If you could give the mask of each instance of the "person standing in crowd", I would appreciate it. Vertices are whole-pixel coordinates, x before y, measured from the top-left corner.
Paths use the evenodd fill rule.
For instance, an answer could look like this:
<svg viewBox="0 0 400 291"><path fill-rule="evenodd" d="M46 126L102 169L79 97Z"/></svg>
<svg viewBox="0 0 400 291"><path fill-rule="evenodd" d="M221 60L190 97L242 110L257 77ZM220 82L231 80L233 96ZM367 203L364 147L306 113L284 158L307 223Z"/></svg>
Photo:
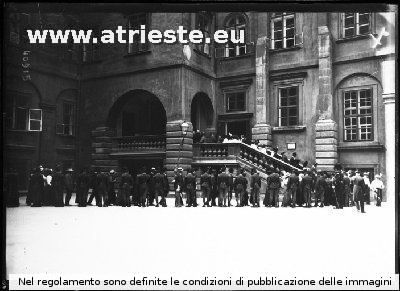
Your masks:
<svg viewBox="0 0 400 291"><path fill-rule="evenodd" d="M156 170L153 166L150 170L149 177L149 183L148 200L148 206L154 206L155 189L154 188L154 180L153 178L155 174Z"/></svg>
<svg viewBox="0 0 400 291"><path fill-rule="evenodd" d="M187 207L192 207L190 206L197 207L196 194L196 180L195 171L189 168L186 176L184 179L184 185L187 197L186 206Z"/></svg>
<svg viewBox="0 0 400 291"><path fill-rule="evenodd" d="M228 207L230 207L231 206L232 194L234 190L234 176L233 171L234 171L232 167L230 167L228 171L229 172L228 177L229 175L229 182L228 199Z"/></svg>
<svg viewBox="0 0 400 291"><path fill-rule="evenodd" d="M353 182L354 186L353 187L353 192L354 200L356 204L357 210L359 211L361 207L361 213L365 213L364 208L364 202L365 198L364 191L365 183L363 177L361 177L360 173L357 169Z"/></svg>
<svg viewBox="0 0 400 291"><path fill-rule="evenodd" d="M48 168L47 167L44 171L44 191L43 206L50 206L54 205L54 196L52 184L52 170Z"/></svg>
<svg viewBox="0 0 400 291"><path fill-rule="evenodd" d="M7 207L17 207L19 206L19 202L18 181L18 175L14 168L10 167L8 172L6 174L4 183L6 196L7 198L6 203Z"/></svg>
<svg viewBox="0 0 400 291"><path fill-rule="evenodd" d="M206 169L200 178L200 182L202 194L203 202L203 207L208 206L206 207L210 207L209 203L211 200L211 181L210 168Z"/></svg>
<svg viewBox="0 0 400 291"><path fill-rule="evenodd" d="M165 188L164 183L164 176L158 168L155 172L153 179L154 183L154 191L155 197L156 207L160 207L159 206L159 197L161 197L161 201L160 202L163 203L162 198L163 200Z"/></svg>
<svg viewBox="0 0 400 291"><path fill-rule="evenodd" d="M280 207L279 206L279 190L281 187L281 180L279 175L277 171L274 172L268 176L267 181L267 190L269 193L269 201L268 206Z"/></svg>
<svg viewBox="0 0 400 291"><path fill-rule="evenodd" d="M64 205L64 197L65 179L62 173L60 165L56 166L55 171L52 178L52 184L54 196L54 206L59 207L63 207Z"/></svg>
<svg viewBox="0 0 400 291"><path fill-rule="evenodd" d="M290 175L291 174L283 170L281 174L281 182L282 188L280 189L280 193L282 193L283 198L282 203L282 207L286 207L290 205L290 199L289 192L287 188L288 179Z"/></svg>
<svg viewBox="0 0 400 291"><path fill-rule="evenodd" d="M118 191L117 200L117 205L124 207L131 207L130 198L131 189L133 185L133 180L132 175L131 175L126 167L125 166L122 170L120 185L120 191Z"/></svg>
<svg viewBox="0 0 400 291"><path fill-rule="evenodd" d="M297 153L295 152L293 152L291 157L289 161L290 165L295 166L296 166Z"/></svg>
<svg viewBox="0 0 400 291"><path fill-rule="evenodd" d="M250 185L252 193L252 203L253 207L258 207L260 206L259 199L260 201L260 196L261 182L261 178L259 175L259 174L255 168L252 168L251 172L252 172Z"/></svg>
<svg viewBox="0 0 400 291"><path fill-rule="evenodd" d="M75 183L73 175L73 170L74 169L70 168L68 169L67 169L65 174L64 177L64 183L66 192L65 201L65 206L70 206L70 200L72 196L72 193L75 189Z"/></svg>
<svg viewBox="0 0 400 291"><path fill-rule="evenodd" d="M332 178L331 173L327 173L326 176L326 184L327 184L325 192L325 201L324 205L336 205L334 192L333 191L333 182Z"/></svg>
<svg viewBox="0 0 400 291"><path fill-rule="evenodd" d="M236 178L234 182L234 186L236 199L236 207L243 207L245 203L244 202L244 198L245 190L247 187L248 182L246 178L246 174L244 169L242 169L241 168L240 173Z"/></svg>
<svg viewBox="0 0 400 291"><path fill-rule="evenodd" d="M291 202L291 207L296 207L296 202L297 190L299 186L299 178L296 170L292 169L291 172L291 173L288 179L287 186L287 190L290 202Z"/></svg>
<svg viewBox="0 0 400 291"><path fill-rule="evenodd" d="M31 206L34 207L41 207L42 205L44 189L44 178L42 174L43 168L44 167L40 166L35 169L35 171L32 176L30 181L31 185L30 187L31 191Z"/></svg>
<svg viewBox="0 0 400 291"><path fill-rule="evenodd" d="M281 155L283 162L288 163L290 162L288 158L287 157L285 152L282 152Z"/></svg>
<svg viewBox="0 0 400 291"><path fill-rule="evenodd" d="M175 207L182 207L183 205L182 193L183 189L182 189L184 185L184 181L183 174L182 175L183 170L182 168L179 168L175 169L175 176L173 181L174 185L175 197Z"/></svg>
<svg viewBox="0 0 400 291"><path fill-rule="evenodd" d="M32 199L32 195L31 192L32 194L31 187L31 179L36 170L36 168L32 168L30 171L28 181L28 190L26 200L26 205L30 206L32 202L31 203Z"/></svg>
<svg viewBox="0 0 400 291"><path fill-rule="evenodd" d="M139 202L138 206L141 207L146 207L146 200L148 193L148 185L150 177L146 172L146 168L144 167L143 167L141 172L142 173L137 176L137 180L139 197Z"/></svg>
<svg viewBox="0 0 400 291"><path fill-rule="evenodd" d="M168 178L166 172L166 168L163 168L162 170L163 180L164 190L162 198L160 203L162 206L163 207L167 207L166 198L168 194L170 189L169 187L169 183Z"/></svg>
<svg viewBox="0 0 400 291"><path fill-rule="evenodd" d="M115 170L113 169L111 169L109 174L108 191L108 205L115 205L116 203L116 191L115 193L117 178L117 174Z"/></svg>
<svg viewBox="0 0 400 291"><path fill-rule="evenodd" d="M226 201L229 185L229 177L227 173L226 174L226 169L224 166L222 169L221 167L220 173L218 176L217 181L219 193L218 200L218 206L221 207L226 207Z"/></svg>
<svg viewBox="0 0 400 291"><path fill-rule="evenodd" d="M345 172L343 174L343 184L344 200L345 198L344 205L345 207L349 207L352 206L352 198L350 185L351 181L350 183L349 173Z"/></svg>
<svg viewBox="0 0 400 291"><path fill-rule="evenodd" d="M311 194L313 190L313 181L310 175L309 171L306 170L304 173L304 177L302 179L301 183L301 187L306 205L307 208L311 207Z"/></svg>
<svg viewBox="0 0 400 291"><path fill-rule="evenodd" d="M89 181L89 186L88 184L89 189L92 189L91 193L87 202L87 205L91 206L94 198L98 197L98 192L97 194L98 188L98 180L97 182L98 176L97 178L98 174L97 170L91 169L87 174ZM97 203L97 198L96 200L96 205Z"/></svg>
<svg viewBox="0 0 400 291"><path fill-rule="evenodd" d="M365 201L367 205L370 205L370 183L369 174L368 172L364 172L363 176L364 182L364 191Z"/></svg>
<svg viewBox="0 0 400 291"><path fill-rule="evenodd" d="M325 201L325 194L327 186L325 173L318 171L317 174L317 176L315 184L315 205L313 206L317 207L318 205L318 201L320 201L320 203L319 207L324 207Z"/></svg>
<svg viewBox="0 0 400 291"><path fill-rule="evenodd" d="M375 179L372 181L370 186L372 191L375 193L376 205L376 206L380 207L381 206L382 198L382 190L384 189L384 185L381 179L382 178L381 175L377 175L379 174L375 175Z"/></svg>
<svg viewBox="0 0 400 291"><path fill-rule="evenodd" d="M218 190L219 192L218 185L218 180L217 182L218 174L216 168L212 169L211 178L211 185L212 183L211 191L211 206L216 206L216 199L218 196Z"/></svg>
<svg viewBox="0 0 400 291"><path fill-rule="evenodd" d="M336 164L335 167L335 174L333 182L333 184L336 200L337 198L336 205L337 209L343 209L345 203L344 186L343 180L342 167L340 164Z"/></svg>
<svg viewBox="0 0 400 291"><path fill-rule="evenodd" d="M77 179L77 202L79 207L86 207L87 205L88 192L91 180L91 178L86 168L83 168Z"/></svg>
<svg viewBox="0 0 400 291"><path fill-rule="evenodd" d="M97 181L98 185L97 188L96 205L99 207L108 207L109 203L108 195L109 191L109 177L108 172L99 172L97 178L98 176ZM128 194L128 201L129 199L129 192Z"/></svg>

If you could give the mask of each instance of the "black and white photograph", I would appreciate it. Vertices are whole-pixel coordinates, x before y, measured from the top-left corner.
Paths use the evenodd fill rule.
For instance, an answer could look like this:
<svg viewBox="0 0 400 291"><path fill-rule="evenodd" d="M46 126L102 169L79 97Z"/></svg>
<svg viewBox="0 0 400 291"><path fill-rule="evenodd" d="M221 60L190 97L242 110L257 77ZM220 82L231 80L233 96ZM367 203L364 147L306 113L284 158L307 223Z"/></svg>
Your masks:
<svg viewBox="0 0 400 291"><path fill-rule="evenodd" d="M40 2L5 2L3 6L2 87L3 176L2 215L2 290L353 290L399 290L398 201L398 70L398 4L382 3L282 1L246 2L218 1L150 3Z"/></svg>

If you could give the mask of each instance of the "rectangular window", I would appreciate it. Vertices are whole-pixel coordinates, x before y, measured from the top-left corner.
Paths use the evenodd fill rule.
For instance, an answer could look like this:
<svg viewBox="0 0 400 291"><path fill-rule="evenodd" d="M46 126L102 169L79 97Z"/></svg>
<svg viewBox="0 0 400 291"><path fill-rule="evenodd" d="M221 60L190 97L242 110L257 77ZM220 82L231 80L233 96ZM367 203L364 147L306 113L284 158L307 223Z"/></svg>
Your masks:
<svg viewBox="0 0 400 291"><path fill-rule="evenodd" d="M227 112L244 111L246 110L246 96L245 92L231 92L225 94L226 98L226 110Z"/></svg>
<svg viewBox="0 0 400 291"><path fill-rule="evenodd" d="M95 62L99 60L100 58L100 44L98 43L91 43L87 44L83 44L82 47L82 61L85 63ZM92 35L98 39L100 38L100 33L98 29L93 29Z"/></svg>
<svg viewBox="0 0 400 291"><path fill-rule="evenodd" d="M196 14L197 19L196 20L196 29L202 31L203 35L203 42L199 44L196 44L196 49L201 52L207 55L211 54L210 53L210 44L206 43L206 41L204 41L208 38L211 39L211 35L210 37L211 31L211 15L204 12L203 12Z"/></svg>
<svg viewBox="0 0 400 291"><path fill-rule="evenodd" d="M56 130L57 134L69 135L73 135L74 115L74 107L72 103L64 102L62 105L62 123L57 124L57 128Z"/></svg>
<svg viewBox="0 0 400 291"><path fill-rule="evenodd" d="M41 109L32 109L30 102L30 96L25 94L18 94L9 96L10 100L6 102L11 104L11 106L9 105L6 110L6 124L8 128L16 130L41 131L42 129L42 113Z"/></svg>
<svg viewBox="0 0 400 291"><path fill-rule="evenodd" d="M148 15L145 13L138 13L136 14L130 15L128 19L128 29L133 30L140 30L140 25L145 25L146 27L146 31L147 31L151 30L148 24ZM145 44L140 42L140 37L137 33L133 37L133 43L128 43L128 54L133 54L145 51L148 51L149 45L148 47L147 39Z"/></svg>
<svg viewBox="0 0 400 291"><path fill-rule="evenodd" d="M271 49L277 49L290 48L296 46L301 41L298 35L296 35L295 26L295 13L276 13L272 15L271 26Z"/></svg>
<svg viewBox="0 0 400 291"><path fill-rule="evenodd" d="M29 131L41 131L42 129L42 110L40 109L29 109Z"/></svg>
<svg viewBox="0 0 400 291"><path fill-rule="evenodd" d="M279 103L278 110L279 126L293 126L298 125L298 104L299 90L298 86L291 86L289 87L279 88Z"/></svg>
<svg viewBox="0 0 400 291"><path fill-rule="evenodd" d="M352 90L344 92L344 138L345 141L367 141L373 139L372 124L373 126L372 118L373 120L372 109L372 89L362 89L360 90Z"/></svg>
<svg viewBox="0 0 400 291"><path fill-rule="evenodd" d="M371 19L372 21L371 13L345 13L343 14L342 15L342 36L343 38L347 38L354 37L360 35L366 35L370 33L371 33Z"/></svg>

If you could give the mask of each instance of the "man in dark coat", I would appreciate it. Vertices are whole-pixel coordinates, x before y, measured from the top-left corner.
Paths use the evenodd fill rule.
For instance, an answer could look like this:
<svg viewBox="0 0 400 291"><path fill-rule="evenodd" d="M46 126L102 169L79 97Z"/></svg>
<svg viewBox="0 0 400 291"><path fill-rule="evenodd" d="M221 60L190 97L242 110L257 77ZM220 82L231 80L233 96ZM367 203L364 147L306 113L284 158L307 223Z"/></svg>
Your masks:
<svg viewBox="0 0 400 291"><path fill-rule="evenodd" d="M107 207L108 205L108 200L109 180L108 173L106 172L100 172L97 174L96 185L97 183L96 194L96 205L99 207Z"/></svg>
<svg viewBox="0 0 400 291"><path fill-rule="evenodd" d="M183 207L182 192L184 185L183 169L182 168L178 168L177 167L176 172L173 182L174 183L175 197L175 207Z"/></svg>
<svg viewBox="0 0 400 291"><path fill-rule="evenodd" d="M148 185L150 177L150 175L146 173L146 169L144 167L141 172L142 173L137 176L138 191L140 197L138 206L141 207L146 207L146 200L148 193Z"/></svg>
<svg viewBox="0 0 400 291"><path fill-rule="evenodd" d="M343 209L345 202L344 187L343 178L342 167L338 162L335 166L335 172L333 181L333 185L335 194L336 202L336 208L339 209Z"/></svg>
<svg viewBox="0 0 400 291"><path fill-rule="evenodd" d="M43 196L44 188L44 178L42 174L42 170L40 169L43 169L40 165L35 171L31 177L30 185L31 193L31 206L34 207L41 207L42 205Z"/></svg>
<svg viewBox="0 0 400 291"><path fill-rule="evenodd" d="M168 194L170 189L169 187L169 183L168 178L166 172L166 168L163 168L162 170L163 180L164 190L160 203L162 206L163 207L167 207L166 198Z"/></svg>
<svg viewBox="0 0 400 291"><path fill-rule="evenodd" d="M344 206L347 207L353 206L354 202L352 197L351 188L351 183L349 175L347 172L344 172L343 175L343 188L344 192L345 200Z"/></svg>
<svg viewBox="0 0 400 291"><path fill-rule="evenodd" d="M212 170L211 177L211 206L216 206L216 198L217 198L219 193L217 192L219 191L218 184L218 176L217 171L215 168Z"/></svg>
<svg viewBox="0 0 400 291"><path fill-rule="evenodd" d="M313 206L317 207L318 205L318 199L320 202L320 207L324 207L325 199L325 194L327 186L325 173L319 172L318 171L315 185L315 205Z"/></svg>
<svg viewBox="0 0 400 291"><path fill-rule="evenodd" d="M365 213L364 208L364 204L365 200L364 191L365 183L363 177L362 178L359 171L356 171L356 174L353 180L353 194L356 205L358 212L361 208L361 213Z"/></svg>
<svg viewBox="0 0 400 291"><path fill-rule="evenodd" d="M115 205L116 203L116 190L115 192L117 179L117 174L115 170L110 170L110 172L108 176L109 180L108 185L108 201L107 205Z"/></svg>
<svg viewBox="0 0 400 291"><path fill-rule="evenodd" d="M77 179L77 202L79 207L86 207L87 205L88 191L90 186L91 178L86 169L83 169L79 175Z"/></svg>
<svg viewBox="0 0 400 291"><path fill-rule="evenodd" d="M124 167L122 175L121 173L120 187L120 191L118 192L117 199L117 204L123 207L131 207L130 198L131 189L133 185L133 179L127 168L125 168Z"/></svg>
<svg viewBox="0 0 400 291"><path fill-rule="evenodd" d="M54 206L59 207L63 207L64 205L64 196L65 180L64 176L61 171L61 167L57 166L53 175L52 180L52 184L54 196Z"/></svg>
<svg viewBox="0 0 400 291"><path fill-rule="evenodd" d="M184 179L184 187L186 192L187 198L187 202L186 200L187 206L186 204L187 207L194 206L192 207L197 207L196 194L196 180L195 171L193 171L190 169L188 169L188 173Z"/></svg>
<svg viewBox="0 0 400 291"><path fill-rule="evenodd" d="M4 180L5 191L7 199L7 204L6 202L7 207L17 207L19 206L19 202L18 181L18 175L14 168L11 167L5 176L5 182Z"/></svg>
<svg viewBox="0 0 400 291"><path fill-rule="evenodd" d="M153 177L154 187L154 191L155 197L156 207L159 207L159 197L161 197L161 203L163 203L162 198L163 200L165 190L164 179L164 175L158 170L157 169Z"/></svg>
<svg viewBox="0 0 400 291"><path fill-rule="evenodd" d="M149 177L149 181L148 186L149 184L148 195L148 206L154 206L155 193L154 184L154 180L153 178L156 172L156 170L153 166L150 170Z"/></svg>
<svg viewBox="0 0 400 291"><path fill-rule="evenodd" d="M200 182L201 187L203 202L203 207L208 206L206 207L210 207L209 201L210 203L211 199L211 189L212 185L211 184L211 180L210 169L206 170L208 171L203 171L205 172L201 175Z"/></svg>
<svg viewBox="0 0 400 291"><path fill-rule="evenodd" d="M243 169L241 169L240 173L236 178L234 182L234 186L236 199L236 207L243 207L244 205L244 197L245 191L247 187L248 182L245 175L245 170Z"/></svg>
<svg viewBox="0 0 400 291"><path fill-rule="evenodd" d="M87 173L87 174L89 181L88 189L92 189L91 195L89 197L89 201L88 199L87 205L91 206L92 204L93 199L97 197L98 193L97 194L98 186L98 172L92 169ZM96 204L97 202L98 198L97 200L96 198Z"/></svg>
<svg viewBox="0 0 400 291"><path fill-rule="evenodd" d="M309 171L305 171L304 176L301 182L301 187L303 192L304 198L306 205L306 207L311 207L311 194L314 188L312 176L311 178Z"/></svg>
<svg viewBox="0 0 400 291"><path fill-rule="evenodd" d="M269 194L269 202L267 203L263 203L268 205L265 206L272 206L279 207L279 190L281 187L281 181L278 172L273 172L268 176L267 181L267 187Z"/></svg>
<svg viewBox="0 0 400 291"><path fill-rule="evenodd" d="M255 168L253 168L250 182L250 185L252 193L252 201L253 207L257 207L261 206L259 204L261 184L261 178L259 175L259 174Z"/></svg>
<svg viewBox="0 0 400 291"><path fill-rule="evenodd" d="M296 207L296 202L297 190L299 186L299 178L296 171L293 168L289 177L288 176L287 189L289 199L291 202L291 207Z"/></svg>
<svg viewBox="0 0 400 291"><path fill-rule="evenodd" d="M218 206L221 207L225 207L227 206L226 203L227 194L229 189L229 176L226 172L226 169L223 167L220 172L217 179L218 190L219 194L218 199Z"/></svg>
<svg viewBox="0 0 400 291"><path fill-rule="evenodd" d="M234 180L233 169L231 166L229 169L229 182L228 199L228 207L230 207L231 206L232 194L234 190L233 183L234 185Z"/></svg>
<svg viewBox="0 0 400 291"><path fill-rule="evenodd" d="M70 201L72 194L72 193L75 189L75 180L73 174L73 170L74 169L70 168L68 169L67 169L65 174L64 177L64 183L66 192L65 201L65 206L70 206Z"/></svg>

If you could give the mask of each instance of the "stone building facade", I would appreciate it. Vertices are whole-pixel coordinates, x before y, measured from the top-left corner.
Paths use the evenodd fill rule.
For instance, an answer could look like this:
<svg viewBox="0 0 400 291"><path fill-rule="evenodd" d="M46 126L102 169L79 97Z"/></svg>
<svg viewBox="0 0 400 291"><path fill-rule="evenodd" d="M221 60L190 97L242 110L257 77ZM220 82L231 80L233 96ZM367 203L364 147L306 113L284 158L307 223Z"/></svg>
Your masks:
<svg viewBox="0 0 400 291"><path fill-rule="evenodd" d="M74 15L43 13L19 13L16 7L8 17L10 37L6 52L6 106L3 115L5 126L6 163L17 166L21 175L26 175L30 167L40 162L52 167L57 163L75 167L93 166L105 170L126 166L134 168L150 164L165 165L170 176L177 164L187 169L193 161L193 130L199 129L209 134L243 134L289 154L295 151L302 160L318 163L321 169L331 169L338 161L346 168L357 168L372 174L382 173L394 193L394 141L395 105L394 68L396 27L394 13L268 13L264 12L226 13L129 13L91 13L87 11ZM118 26L134 29L142 24L151 29L177 29L181 25L186 29L200 29L210 36L216 29L245 30L246 44L213 44L109 44L24 45L22 26L56 28L74 27L97 31L108 29L116 30ZM20 77L25 74L21 66L24 51L29 51L29 79ZM180 126L184 120L190 123L188 132L184 137ZM139 141L141 147L148 151L136 151ZM25 124L20 124L20 115L25 116ZM34 117L41 122L35 129ZM380 38L380 43L376 46L374 40ZM40 109L37 113L29 109Z"/></svg>

